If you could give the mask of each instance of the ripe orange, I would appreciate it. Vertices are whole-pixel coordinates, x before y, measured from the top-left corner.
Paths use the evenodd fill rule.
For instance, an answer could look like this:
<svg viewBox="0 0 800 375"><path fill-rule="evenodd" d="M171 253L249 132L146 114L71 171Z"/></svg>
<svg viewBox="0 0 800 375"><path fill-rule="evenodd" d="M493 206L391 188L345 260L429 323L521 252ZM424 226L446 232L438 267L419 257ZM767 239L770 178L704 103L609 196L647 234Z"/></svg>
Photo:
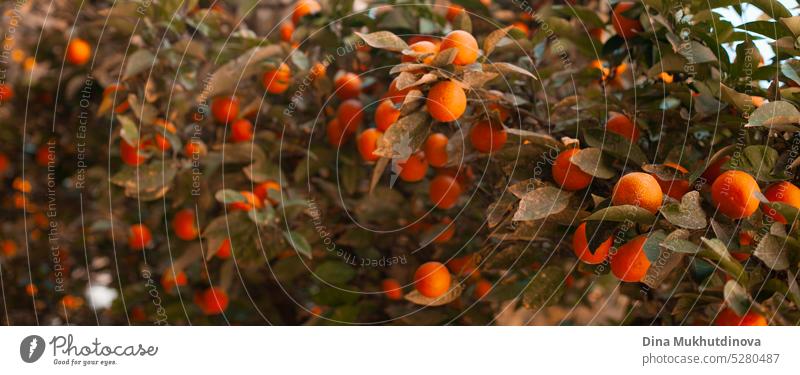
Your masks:
<svg viewBox="0 0 800 375"><path fill-rule="evenodd" d="M447 6L446 18L449 22L453 22L459 15L465 11L465 10L462 6L455 4L451 4Z"/></svg>
<svg viewBox="0 0 800 375"><path fill-rule="evenodd" d="M442 296L449 290L451 281L451 276L447 269L442 263L432 261L423 264L415 271L414 278L415 288L423 295L430 298L436 298Z"/></svg>
<svg viewBox="0 0 800 375"><path fill-rule="evenodd" d="M11 240L4 240L0 242L0 251L4 256L9 257L13 257L16 255L17 251L17 247L16 243Z"/></svg>
<svg viewBox="0 0 800 375"><path fill-rule="evenodd" d="M580 190L585 188L592 182L592 176L584 172L577 166L570 162L570 158L579 152L579 148L572 148L562 151L556 158L551 169L552 176L555 182L564 189L572 191Z"/></svg>
<svg viewBox="0 0 800 375"><path fill-rule="evenodd" d="M607 80L610 75L610 69L607 65L607 64L602 61L598 59L595 59L597 60L593 60L590 64L590 68L591 67L599 71L600 71L602 80Z"/></svg>
<svg viewBox="0 0 800 375"><path fill-rule="evenodd" d="M688 180L678 178L670 180L663 180L653 173L653 176L656 180L664 193L665 194L679 201L690 189ZM683 173L688 173L688 170L676 163L666 162L663 166L669 167Z"/></svg>
<svg viewBox="0 0 800 375"><path fill-rule="evenodd" d="M309 72L310 75L312 79L317 79L326 75L327 70L326 66L322 63L316 62L312 67Z"/></svg>
<svg viewBox="0 0 800 375"><path fill-rule="evenodd" d="M281 23L279 31L281 39L281 40L285 42L290 43L292 39L292 35L295 31L295 27L293 23L288 21Z"/></svg>
<svg viewBox="0 0 800 375"><path fill-rule="evenodd" d="M439 244L445 243L452 239L455 233L455 227L452 223L452 219L446 217L440 222L444 227L440 231L436 237L431 242Z"/></svg>
<svg viewBox="0 0 800 375"><path fill-rule="evenodd" d="M237 210L248 211L255 209L259 209L263 208L263 200L259 199L256 195L250 192L246 191L240 191L239 193L243 195L245 199L245 201L236 202L229 204L229 209L233 211Z"/></svg>
<svg viewBox="0 0 800 375"><path fill-rule="evenodd" d="M64 308L68 310L76 310L82 307L84 303L84 299L80 297L71 295L66 295L61 299L61 303Z"/></svg>
<svg viewBox="0 0 800 375"><path fill-rule="evenodd" d="M480 279L475 285L475 288L473 293L473 297L478 300L482 299L489 293L492 288L492 284L488 281L484 279Z"/></svg>
<svg viewBox="0 0 800 375"><path fill-rule="evenodd" d="M800 208L800 188L790 182L782 181L771 185L765 190L764 195L770 202L781 202L796 208ZM762 209L766 215L779 222L787 225L787 220L781 215L765 204Z"/></svg>
<svg viewBox="0 0 800 375"><path fill-rule="evenodd" d="M653 213L657 212L661 205L663 200L663 193L658 183L654 177L648 174L640 172L633 172L625 175L620 178L614 187L612 195L612 205L635 205L643 208Z"/></svg>
<svg viewBox="0 0 800 375"><path fill-rule="evenodd" d="M639 282L646 274L650 266L650 262L647 257L643 249L643 246L647 238L645 235L641 235L629 241L620 247L616 253L611 256L610 263L612 272L618 279L628 282Z"/></svg>
<svg viewBox="0 0 800 375"><path fill-rule="evenodd" d="M423 153L416 153L409 156L407 160L399 163L400 171L399 176L401 180L408 182L417 182L423 180L428 170L428 162L425 158Z"/></svg>
<svg viewBox="0 0 800 375"><path fill-rule="evenodd" d="M272 94L281 94L287 90L291 82L291 71L288 65L282 62L278 68L265 72L262 77L262 81L263 85L267 91Z"/></svg>
<svg viewBox="0 0 800 375"><path fill-rule="evenodd" d="M409 48L410 50L422 55L424 56L420 56L422 63L426 64L430 64L433 60L435 56L439 49L434 43L427 41L421 41L410 45ZM418 58L414 56L406 55L401 56L401 62L408 63L417 62Z"/></svg>
<svg viewBox="0 0 800 375"><path fill-rule="evenodd" d="M259 200L263 201L267 201L274 206L278 204L278 202L276 199L270 198L270 191L278 192L278 194L273 193L272 195L279 197L281 191L281 187L279 183L275 181L265 181L255 186L253 193Z"/></svg>
<svg viewBox="0 0 800 375"><path fill-rule="evenodd" d="M435 206L442 209L448 209L453 207L457 202L462 190L460 184L451 176L440 174L433 179L430 183L429 190L429 197Z"/></svg>
<svg viewBox="0 0 800 375"><path fill-rule="evenodd" d="M399 104L403 103L407 95L411 90L411 88L406 88L402 90L397 90L397 78L391 82L391 83L384 98L390 99L394 104Z"/></svg>
<svg viewBox="0 0 800 375"><path fill-rule="evenodd" d="M494 102L487 105L488 115L491 117L496 114L497 118L499 119L501 123L504 123L510 116L509 110L505 108L498 103Z"/></svg>
<svg viewBox="0 0 800 375"><path fill-rule="evenodd" d="M444 122L448 122L456 120L462 116L466 109L467 99L464 89L457 83L453 81L442 81L432 86L428 93L427 100L427 109L431 116L438 121Z"/></svg>
<svg viewBox="0 0 800 375"><path fill-rule="evenodd" d="M238 117L240 106L238 97L232 96L234 97L221 97L213 99L211 105L212 116L220 123L225 124L233 121Z"/></svg>
<svg viewBox="0 0 800 375"><path fill-rule="evenodd" d="M14 92L12 86L5 84L0 84L0 102L6 102L11 100L14 96Z"/></svg>
<svg viewBox="0 0 800 375"><path fill-rule="evenodd" d="M520 21L513 23L513 28L523 33L526 37L530 37L530 29L526 23Z"/></svg>
<svg viewBox="0 0 800 375"><path fill-rule="evenodd" d="M230 140L234 143L249 141L253 138L253 124L249 120L245 119L237 119L231 126L231 133Z"/></svg>
<svg viewBox="0 0 800 375"><path fill-rule="evenodd" d="M197 227L195 224L195 214L193 210L186 208L188 209L183 209L177 212L173 218L172 225L174 231L177 237L186 241L194 240L198 236L199 232Z"/></svg>
<svg viewBox="0 0 800 375"><path fill-rule="evenodd" d="M231 244L230 239L226 238L220 245L220 246L215 254L215 256L221 259L226 259L230 258L231 254Z"/></svg>
<svg viewBox="0 0 800 375"><path fill-rule="evenodd" d="M612 20L613 26L617 34L626 39L633 37L643 30L642 26L639 20L626 17L622 14L634 6L634 2L620 2L614 8L612 14Z"/></svg>
<svg viewBox="0 0 800 375"><path fill-rule="evenodd" d="M204 315L216 315L222 313L227 308L229 301L227 293L219 287L211 287L195 295L195 302L200 308Z"/></svg>
<svg viewBox="0 0 800 375"><path fill-rule="evenodd" d="M381 101L381 102L376 109L375 114L375 121L377 129L384 132L394 123L399 119L401 113L400 110L395 108L391 100L386 99Z"/></svg>
<svg viewBox="0 0 800 375"><path fill-rule="evenodd" d="M383 134L382 132L374 128L370 128L363 131L357 138L357 147L362 159L368 162L373 162L379 159L380 156L372 153L377 149L379 141Z"/></svg>
<svg viewBox="0 0 800 375"><path fill-rule="evenodd" d="M145 162L147 158L139 152L139 148L129 144L122 138L120 141L120 155L124 163L130 166L136 166L140 165Z"/></svg>
<svg viewBox="0 0 800 375"><path fill-rule="evenodd" d="M131 249L136 250L141 250L145 248L150 246L152 242L152 235L150 231L147 227L142 224L137 224L130 226L128 233L128 245Z"/></svg>
<svg viewBox="0 0 800 375"><path fill-rule="evenodd" d="M731 309L727 307L721 311L713 323L718 326L767 326L768 324L766 318L762 315L752 311L748 311L744 316L739 316Z"/></svg>
<svg viewBox="0 0 800 375"><path fill-rule="evenodd" d="M757 183L753 177L744 172L731 170L723 173L715 180L711 187L712 199L720 212L733 219L739 219L748 217L754 213L759 207L759 201L754 195L755 192L760 190Z"/></svg>
<svg viewBox="0 0 800 375"><path fill-rule="evenodd" d="M178 286L178 287L187 285L188 281L187 277L184 271L180 271L174 274L172 270L168 268L162 276L161 280L161 284L167 293L171 292L174 287Z"/></svg>
<svg viewBox="0 0 800 375"><path fill-rule="evenodd" d="M473 147L478 151L484 153L491 153L502 148L507 139L507 135L506 131L501 124L493 124L487 120L483 120L474 125L470 131L470 141Z"/></svg>
<svg viewBox="0 0 800 375"><path fill-rule="evenodd" d="M47 167L51 162L55 162L55 152L54 147L56 146L50 144L50 142L46 142L38 147L35 158L38 165L43 167Z"/></svg>
<svg viewBox="0 0 800 375"><path fill-rule="evenodd" d="M424 144L423 148L426 158L431 166L438 168L443 167L447 164L448 160L447 147L449 140L447 136L441 133L434 133L429 135Z"/></svg>
<svg viewBox="0 0 800 375"><path fill-rule="evenodd" d="M91 57L92 49L88 42L80 38L75 38L70 41L67 47L66 54L66 59L70 64L77 65L83 65L87 63Z"/></svg>
<svg viewBox="0 0 800 375"><path fill-rule="evenodd" d="M204 142L198 139L190 139L184 147L184 154L187 158L192 159L198 159L203 156L207 154L207 147Z"/></svg>
<svg viewBox="0 0 800 375"><path fill-rule="evenodd" d="M114 112L118 114L124 113L130 108L130 104L127 100L127 94L123 93L114 94L118 91L126 91L125 87L117 84L112 84L107 87L103 92L104 99L110 97L115 94L116 99L119 104L114 108Z"/></svg>
<svg viewBox="0 0 800 375"><path fill-rule="evenodd" d="M598 264L603 263L608 254L613 242L613 238L609 237L606 241L602 242L595 250L594 254L590 253L586 231L586 223L581 223L574 233L572 242L575 255L583 262L589 264Z"/></svg>
<svg viewBox="0 0 800 375"><path fill-rule="evenodd" d="M292 14L292 19L295 24L299 22L301 18L307 15L314 15L321 10L321 6L317 1L313 0L299 0L296 4Z"/></svg>
<svg viewBox="0 0 800 375"><path fill-rule="evenodd" d="M361 90L362 82L359 76L350 72L338 72L334 80L336 94L340 99L344 100L356 98L361 94Z"/></svg>
<svg viewBox="0 0 800 375"><path fill-rule="evenodd" d="M363 107L361 101L354 99L348 99L341 103L337 111L337 119L339 124L347 135L352 134L361 126L363 119Z"/></svg>
<svg viewBox="0 0 800 375"><path fill-rule="evenodd" d="M403 298L403 293L401 285L394 279L389 278L382 281L381 286L383 293L385 293L387 298L391 300L399 300Z"/></svg>
<svg viewBox="0 0 800 375"><path fill-rule="evenodd" d="M38 289L35 284L31 283L30 283L25 286L25 293L29 296L34 296L38 293Z"/></svg>
<svg viewBox="0 0 800 375"><path fill-rule="evenodd" d="M666 84L671 84L674 80L674 78L672 74L666 72L662 72L658 74L657 78Z"/></svg>
<svg viewBox="0 0 800 375"><path fill-rule="evenodd" d="M454 258L447 262L446 265L451 272L459 276L478 275L476 262L475 261L475 257L470 254L455 258Z"/></svg>
<svg viewBox="0 0 800 375"><path fill-rule="evenodd" d="M477 41L470 33L462 30L455 30L447 34L443 40L439 50L444 51L451 48L457 48L457 53L453 63L456 65L466 65L474 63L477 59L479 52Z"/></svg>
<svg viewBox="0 0 800 375"><path fill-rule="evenodd" d="M348 140L351 133L345 132L345 129L341 125L338 119L333 119L329 121L326 127L326 133L329 144L333 146L338 148Z"/></svg>
<svg viewBox="0 0 800 375"><path fill-rule="evenodd" d="M636 125L626 116L622 114L617 114L609 119L606 125L607 130L623 136L633 143L637 142L640 137L640 132Z"/></svg>
<svg viewBox="0 0 800 375"><path fill-rule="evenodd" d="M8 157L4 154L0 152L0 176L4 175L5 174L9 171L11 164Z"/></svg>

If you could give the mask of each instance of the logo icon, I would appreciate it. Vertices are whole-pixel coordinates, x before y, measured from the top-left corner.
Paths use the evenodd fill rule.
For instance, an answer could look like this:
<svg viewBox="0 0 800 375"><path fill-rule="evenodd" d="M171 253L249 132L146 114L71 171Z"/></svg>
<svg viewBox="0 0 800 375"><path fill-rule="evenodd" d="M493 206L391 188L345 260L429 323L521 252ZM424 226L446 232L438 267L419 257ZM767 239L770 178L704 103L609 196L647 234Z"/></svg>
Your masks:
<svg viewBox="0 0 800 375"><path fill-rule="evenodd" d="M22 340L20 347L20 355L23 361L27 363L32 363L37 361L41 357L44 352L45 348L45 342L43 338L37 335L30 335Z"/></svg>

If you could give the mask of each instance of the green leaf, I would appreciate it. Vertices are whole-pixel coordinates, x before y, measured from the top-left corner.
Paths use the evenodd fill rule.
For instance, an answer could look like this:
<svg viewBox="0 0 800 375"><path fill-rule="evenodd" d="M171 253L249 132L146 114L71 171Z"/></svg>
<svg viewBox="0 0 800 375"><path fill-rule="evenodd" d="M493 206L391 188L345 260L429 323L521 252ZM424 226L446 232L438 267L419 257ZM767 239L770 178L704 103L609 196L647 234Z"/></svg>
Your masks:
<svg viewBox="0 0 800 375"><path fill-rule="evenodd" d="M670 203L664 206L660 211L663 216L671 223L679 227L689 229L704 229L707 225L706 215L700 204L700 193L697 191L692 191L685 194L681 199L680 204Z"/></svg>
<svg viewBox="0 0 800 375"><path fill-rule="evenodd" d="M584 138L586 142L589 146L601 149L612 156L623 161L628 160L632 161L638 165L646 164L648 159L642 150L636 144L632 144L628 139L618 134L598 128L585 128L583 132Z"/></svg>
<svg viewBox="0 0 800 375"><path fill-rule="evenodd" d="M616 175L616 171L608 165L608 161L599 148L590 147L590 148L581 149L579 152L571 156L570 161L573 164L577 166L584 172L595 177L605 179L610 179Z"/></svg>
<svg viewBox="0 0 800 375"><path fill-rule="evenodd" d="M296 232L290 231L285 231L284 236L291 246L300 254L310 259L312 258L312 253L310 245L304 236Z"/></svg>
<svg viewBox="0 0 800 375"><path fill-rule="evenodd" d="M370 46L374 48L387 50L396 52L400 52L408 48L407 43L393 33L388 31L379 31L369 34L365 34L358 32L353 32L359 37L365 41Z"/></svg>
<svg viewBox="0 0 800 375"><path fill-rule="evenodd" d="M567 208L572 193L550 186L546 186L534 190L525 194L521 199L518 209L513 217L513 221L532 221L539 220L554 214L561 212Z"/></svg>
<svg viewBox="0 0 800 375"><path fill-rule="evenodd" d="M735 312L738 316L743 316L750 310L752 303L751 299L744 288L738 283L732 280L726 282L723 291L725 304Z"/></svg>
<svg viewBox="0 0 800 375"><path fill-rule="evenodd" d="M766 234L761 239L755 249L753 255L760 259L762 261L771 269L778 271L786 270L789 266L789 263L787 255L788 250L785 245L785 240L780 237L770 234Z"/></svg>
<svg viewBox="0 0 800 375"><path fill-rule="evenodd" d="M218 191L215 195L215 199L219 202L223 204L230 204L238 202L246 202L247 200L243 194L238 191L230 189L223 189Z"/></svg>
<svg viewBox="0 0 800 375"><path fill-rule="evenodd" d="M341 261L336 260L324 261L314 269L314 274L319 278L325 282L336 285L341 285L346 283L351 280L356 276L356 272L353 267Z"/></svg>
<svg viewBox="0 0 800 375"><path fill-rule="evenodd" d="M126 63L125 71L123 75L123 80L126 80L140 73L149 67L154 66L157 62L154 55L148 49L141 49L128 56Z"/></svg>
<svg viewBox="0 0 800 375"><path fill-rule="evenodd" d="M483 46L484 56L488 58L488 57L494 50L498 42L504 38L513 27L514 26L507 26L507 27L496 30L492 32L485 38L483 42Z"/></svg>
<svg viewBox="0 0 800 375"><path fill-rule="evenodd" d="M529 309L537 311L552 303L557 302L563 292L566 275L565 271L561 267L554 265L548 265L535 274L535 275L523 292L522 299L523 306Z"/></svg>
<svg viewBox="0 0 800 375"><path fill-rule="evenodd" d="M139 134L137 125L127 116L122 115L117 115L115 118L120 122L121 126L120 134L121 138L125 140L126 143L135 147L138 143L139 138Z"/></svg>
<svg viewBox="0 0 800 375"><path fill-rule="evenodd" d="M784 101L776 101L763 104L754 111L749 118L748 127L757 127L761 126L781 131L800 131L796 124L800 124L800 111L791 103Z"/></svg>
<svg viewBox="0 0 800 375"><path fill-rule="evenodd" d="M419 111L398 119L384 134L378 143L378 148L372 153L387 158L404 160L420 147L427 137L430 127L430 119L427 112L423 111Z"/></svg>
<svg viewBox="0 0 800 375"><path fill-rule="evenodd" d="M612 206L598 210L585 219L587 221L603 221L624 222L629 220L636 223L652 225L656 220L656 216L646 209L632 205L621 205L617 206Z"/></svg>

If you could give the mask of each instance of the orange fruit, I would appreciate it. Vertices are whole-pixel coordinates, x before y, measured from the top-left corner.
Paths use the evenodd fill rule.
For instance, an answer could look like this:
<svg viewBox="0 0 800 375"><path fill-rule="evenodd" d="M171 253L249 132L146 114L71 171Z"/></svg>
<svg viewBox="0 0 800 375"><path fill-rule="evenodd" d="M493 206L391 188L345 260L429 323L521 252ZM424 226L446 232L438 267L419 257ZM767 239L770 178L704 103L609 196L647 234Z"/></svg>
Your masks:
<svg viewBox="0 0 800 375"><path fill-rule="evenodd" d="M256 195L248 191L240 191L239 193L245 197L245 201L240 201L229 204L229 209L233 211L237 210L248 211L255 209L259 209L263 208L263 200L259 199Z"/></svg>
<svg viewBox="0 0 800 375"><path fill-rule="evenodd" d="M260 201L267 201L274 206L278 204L278 201L270 197L270 191L278 192L278 194L272 194L275 196L280 196L281 188L280 184L275 181L265 181L255 186L253 193Z"/></svg>
<svg viewBox="0 0 800 375"><path fill-rule="evenodd" d="M34 296L38 293L38 289L35 284L31 283L30 283L25 286L25 293L29 296Z"/></svg>
<svg viewBox="0 0 800 375"><path fill-rule="evenodd" d="M344 100L356 98L361 94L361 90L362 82L359 76L350 72L339 72L336 76L334 81L336 94L340 99Z"/></svg>
<svg viewBox="0 0 800 375"><path fill-rule="evenodd" d="M592 182L592 176L584 172L570 161L571 157L579 152L579 148L572 148L563 151L557 156L552 166L551 171L552 176L555 182L564 189L572 191L580 190L585 188Z"/></svg>
<svg viewBox="0 0 800 375"><path fill-rule="evenodd" d="M140 165L145 162L147 158L139 152L139 148L129 144L122 138L120 141L120 155L124 163L130 166L136 166Z"/></svg>
<svg viewBox="0 0 800 375"><path fill-rule="evenodd" d="M496 103L491 103L487 105L488 114L491 118L495 113L499 121L503 123L511 116L508 110L500 105L501 104L494 102Z"/></svg>
<svg viewBox="0 0 800 375"><path fill-rule="evenodd" d="M603 262L609 253L614 238L609 237L606 241L602 242L595 250L594 254L592 254L589 248L587 235L586 234L586 223L581 223L574 233L572 242L575 255L583 262L589 264L599 264Z"/></svg>
<svg viewBox="0 0 800 375"><path fill-rule="evenodd" d="M76 310L82 307L84 303L84 299L80 297L71 295L66 295L61 299L61 303L64 308L68 310Z"/></svg>
<svg viewBox="0 0 800 375"><path fill-rule="evenodd" d="M16 255L17 251L17 247L16 243L10 240L4 240L0 242L0 251L4 256L8 257L12 257Z"/></svg>
<svg viewBox="0 0 800 375"><path fill-rule="evenodd" d="M679 201L690 189L688 180L678 178L670 180L663 180L653 173L653 177L656 179L663 193ZM668 162L663 164L665 166L674 169L684 174L689 172L685 168L680 165L675 163Z"/></svg>
<svg viewBox="0 0 800 375"><path fill-rule="evenodd" d="M327 70L326 66L322 63L316 62L312 67L309 72L310 75L312 79L317 79L326 75Z"/></svg>
<svg viewBox="0 0 800 375"><path fill-rule="evenodd" d="M530 37L530 29L526 23L519 21L514 23L513 24L513 28L523 33L526 37Z"/></svg>
<svg viewBox="0 0 800 375"><path fill-rule="evenodd" d="M400 104L404 102L406 96L411 90L411 88L406 88L402 90L397 90L397 79L394 79L391 83L384 98L390 99L394 104Z"/></svg>
<svg viewBox="0 0 800 375"><path fill-rule="evenodd" d="M285 42L291 42L292 38L292 34L294 33L295 27L293 23L288 21L281 23L279 31L281 39L281 40Z"/></svg>
<svg viewBox="0 0 800 375"><path fill-rule="evenodd" d="M605 30L602 28L598 27L590 30L589 33L592 37L600 41L604 41Z"/></svg>
<svg viewBox="0 0 800 375"><path fill-rule="evenodd" d="M161 280L161 284L165 291L169 293L174 287L178 286L178 287L187 285L188 281L187 277L184 271L180 271L174 274L172 270L168 268L162 276Z"/></svg>
<svg viewBox="0 0 800 375"><path fill-rule="evenodd" d="M363 119L363 107L361 101L354 99L348 99L341 103L337 111L337 121L347 135L355 133L357 129L361 126Z"/></svg>
<svg viewBox="0 0 800 375"><path fill-rule="evenodd" d="M780 202L791 206L800 209L800 188L790 182L782 181L771 185L765 190L764 195L770 202ZM779 222L787 225L787 220L781 215L765 204L762 209L766 215Z"/></svg>
<svg viewBox="0 0 800 375"><path fill-rule="evenodd" d="M231 244L230 239L226 238L220 245L220 246L215 254L215 256L221 259L226 259L230 258L231 254Z"/></svg>
<svg viewBox="0 0 800 375"><path fill-rule="evenodd" d="M705 171L703 172L702 177L711 185L723 172L721 168L727 163L731 160L731 157L726 155L720 158L715 162L707 167Z"/></svg>
<svg viewBox="0 0 800 375"><path fill-rule="evenodd" d="M207 148L205 144L201 140L195 139L191 139L185 144L184 149L184 154L187 158L194 159L198 159L203 156L207 153Z"/></svg>
<svg viewBox="0 0 800 375"><path fill-rule="evenodd" d="M761 106L765 103L765 98L763 97L755 96L751 96L751 99L753 106L757 108Z"/></svg>
<svg viewBox="0 0 800 375"><path fill-rule="evenodd" d="M130 104L127 100L127 94L124 93L114 94L118 91L122 91L126 90L122 85L112 84L107 87L103 92L103 97L106 98L110 97L111 95L115 95L119 104L114 108L114 112L118 114L122 114L130 108Z"/></svg>
<svg viewBox="0 0 800 375"><path fill-rule="evenodd" d="M344 128L340 124L340 123L337 119L333 119L329 121L326 127L326 133L329 144L335 147L339 147L346 142L349 138L350 133L346 133Z"/></svg>
<svg viewBox="0 0 800 375"><path fill-rule="evenodd" d="M757 183L753 177L744 172L731 170L723 173L714 181L711 188L712 200L720 212L733 219L739 219L751 216L759 208L759 201L754 195L755 192L760 190Z"/></svg>
<svg viewBox="0 0 800 375"><path fill-rule="evenodd" d="M130 226L128 233L128 245L131 249L136 250L141 250L145 248L150 246L152 242L152 235L150 231L147 227L142 224L137 224Z"/></svg>
<svg viewBox="0 0 800 375"><path fill-rule="evenodd" d="M484 279L481 279L475 284L475 288L473 292L473 297L478 300L482 299L489 293L492 288L492 284L488 281Z"/></svg>
<svg viewBox="0 0 800 375"><path fill-rule="evenodd" d="M10 85L4 84L0 84L0 102L5 102L9 101L14 98L14 93L13 89Z"/></svg>
<svg viewBox="0 0 800 375"><path fill-rule="evenodd" d="M626 116L622 114L617 114L609 119L606 125L607 130L623 136L633 143L637 142L640 137L640 132L636 125Z"/></svg>
<svg viewBox="0 0 800 375"><path fill-rule="evenodd" d="M374 128L370 128L363 131L357 138L357 147L362 159L368 162L373 162L379 159L380 156L372 153L377 149L379 141L383 134L383 133Z"/></svg>
<svg viewBox="0 0 800 375"><path fill-rule="evenodd" d="M314 15L318 13L321 9L320 5L317 1L313 0L299 0L296 4L293 10L292 15L292 20L296 25L300 20L301 18L307 15Z"/></svg>
<svg viewBox="0 0 800 375"><path fill-rule="evenodd" d="M447 136L441 133L433 133L428 136L423 146L423 150L426 158L430 165L437 168L444 167L447 163L448 160L447 147L449 140Z"/></svg>
<svg viewBox="0 0 800 375"><path fill-rule="evenodd" d="M232 96L234 97L220 97L212 100L211 107L212 114L217 122L224 124L234 121L238 117L240 106L238 97Z"/></svg>
<svg viewBox="0 0 800 375"><path fill-rule="evenodd" d="M166 120L162 119L156 119L153 123L156 128L158 128L156 133L154 137L155 144L157 148L163 152L168 151L171 147L170 141L165 137L165 133L170 132L168 133L174 134L176 133L176 129L174 125L170 122Z"/></svg>
<svg viewBox="0 0 800 375"><path fill-rule="evenodd" d="M54 149L55 145L48 142L39 146L36 153L36 162L39 166L46 167L52 162L55 162L55 151Z"/></svg>
<svg viewBox="0 0 800 375"><path fill-rule="evenodd" d="M399 119L401 113L400 110L395 108L391 100L386 99L381 101L381 102L376 109L375 114L375 121L377 129L384 132L394 123Z"/></svg>
<svg viewBox="0 0 800 375"><path fill-rule="evenodd" d="M484 153L491 153L502 148L507 139L507 133L501 124L493 125L490 121L486 120L477 123L470 131L470 141L473 147L478 151Z"/></svg>
<svg viewBox="0 0 800 375"><path fill-rule="evenodd" d="M455 226L451 224L453 220L446 216L440 223L444 226L438 234L431 242L439 244L445 243L452 239L455 233Z"/></svg>
<svg viewBox="0 0 800 375"><path fill-rule="evenodd" d="M466 255L452 259L446 263L449 270L453 273L459 276L477 275L478 274L474 256L470 254L471 255Z"/></svg>
<svg viewBox="0 0 800 375"><path fill-rule="evenodd" d="M200 308L204 315L216 315L222 313L227 308L229 301L227 293L219 287L211 287L195 295L195 302Z"/></svg>
<svg viewBox="0 0 800 375"><path fill-rule="evenodd" d="M427 41L421 41L410 45L409 48L412 51L422 55L420 57L422 63L426 64L430 64L434 59L435 55L438 51L438 47L434 43ZM403 55L401 58L401 62L406 63L418 62L418 57L413 56L409 55Z"/></svg>
<svg viewBox="0 0 800 375"><path fill-rule="evenodd" d="M454 178L448 175L440 174L433 179L430 183L429 190L429 197L435 206L442 209L448 209L453 207L457 202L461 194L461 187L458 181Z"/></svg>
<svg viewBox="0 0 800 375"><path fill-rule="evenodd" d="M403 296L402 286L394 279L389 278L382 281L381 286L383 293L386 294L386 297L391 300L401 300Z"/></svg>
<svg viewBox="0 0 800 375"><path fill-rule="evenodd" d="M262 81L263 85L267 91L272 94L280 94L285 92L288 88L291 82L291 71L288 65L282 62L278 68L265 72L262 77Z"/></svg>
<svg viewBox="0 0 800 375"><path fill-rule="evenodd" d="M674 78L672 74L666 72L662 72L657 75L657 78L666 84L671 84L674 80Z"/></svg>
<svg viewBox="0 0 800 375"><path fill-rule="evenodd" d="M253 138L253 124L249 120L245 119L237 119L231 126L231 135L230 137L231 141L235 143L249 141Z"/></svg>
<svg viewBox="0 0 800 375"><path fill-rule="evenodd" d="M451 4L447 6L446 18L449 22L453 22L459 15L465 11L464 7L461 6L456 4Z"/></svg>
<svg viewBox="0 0 800 375"><path fill-rule="evenodd" d="M75 38L70 41L67 47L66 54L66 59L70 64L77 65L83 65L87 63L91 57L92 49L88 42L80 38Z"/></svg>
<svg viewBox="0 0 800 375"><path fill-rule="evenodd" d="M647 257L643 249L643 246L647 238L645 235L641 235L629 241L620 247L616 253L611 256L610 263L612 273L620 280L628 282L639 282L646 274L650 266L650 262Z"/></svg>
<svg viewBox="0 0 800 375"><path fill-rule="evenodd" d="M721 311L713 323L718 326L767 326L768 324L766 318L762 315L752 311L748 311L745 315L740 317L731 309L727 307Z"/></svg>
<svg viewBox="0 0 800 375"><path fill-rule="evenodd" d="M197 226L195 224L195 214L193 210L186 208L188 209L183 209L177 212L173 218L172 225L174 231L177 237L185 241L195 240L199 233Z"/></svg>
<svg viewBox="0 0 800 375"><path fill-rule="evenodd" d="M439 50L444 51L453 48L457 48L457 53L453 63L456 65L466 65L474 63L477 60L479 53L478 45L476 39L468 32L461 30L454 30L447 34L443 40Z"/></svg>
<svg viewBox="0 0 800 375"><path fill-rule="evenodd" d="M11 164L8 157L4 154L0 152L0 176L1 176L7 173L10 169Z"/></svg>
<svg viewBox="0 0 800 375"><path fill-rule="evenodd" d="M422 264L417 270L414 275L414 282L416 290L423 295L430 298L436 298L442 296L449 290L451 281L451 276L447 269L442 263L433 261Z"/></svg>
<svg viewBox="0 0 800 375"><path fill-rule="evenodd" d="M453 81L442 81L432 86L428 93L427 100L427 109L431 116L438 121L444 122L448 122L456 120L462 116L466 109L467 99L464 89L457 83Z"/></svg>
<svg viewBox="0 0 800 375"><path fill-rule="evenodd" d="M423 153L416 153L411 155L404 161L399 163L400 171L399 176L401 180L408 182L417 182L423 180L428 170L428 162L425 158Z"/></svg>
<svg viewBox="0 0 800 375"><path fill-rule="evenodd" d="M663 200L663 193L660 186L654 177L648 174L640 172L633 172L625 175L620 178L614 187L611 200L613 205L635 205L643 208L653 213L658 212Z"/></svg>
<svg viewBox="0 0 800 375"><path fill-rule="evenodd" d="M634 2L620 2L613 8L612 17L612 24L617 34L626 39L633 37L643 30L642 26L639 20L626 17L622 14L634 6Z"/></svg>
<svg viewBox="0 0 800 375"><path fill-rule="evenodd" d="M590 64L590 68L591 67L601 72L601 78L602 80L606 80L610 75L610 70L604 62L600 60L596 59L597 60L593 60Z"/></svg>

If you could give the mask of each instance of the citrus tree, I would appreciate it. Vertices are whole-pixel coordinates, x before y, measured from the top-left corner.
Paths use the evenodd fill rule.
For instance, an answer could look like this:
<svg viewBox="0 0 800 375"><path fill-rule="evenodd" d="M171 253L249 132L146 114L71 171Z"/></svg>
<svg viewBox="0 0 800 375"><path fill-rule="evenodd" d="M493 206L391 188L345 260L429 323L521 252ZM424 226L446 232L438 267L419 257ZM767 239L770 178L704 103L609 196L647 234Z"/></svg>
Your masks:
<svg viewBox="0 0 800 375"><path fill-rule="evenodd" d="M3 148L0 160L4 189L1 259L6 324L544 324L782 325L800 322L798 210L800 190L793 182L798 162L800 19L780 3L767 1L520 2L495 0L411 1L219 1L127 1L6 3L4 71L0 88ZM732 19L755 11L763 16L743 24Z"/></svg>

